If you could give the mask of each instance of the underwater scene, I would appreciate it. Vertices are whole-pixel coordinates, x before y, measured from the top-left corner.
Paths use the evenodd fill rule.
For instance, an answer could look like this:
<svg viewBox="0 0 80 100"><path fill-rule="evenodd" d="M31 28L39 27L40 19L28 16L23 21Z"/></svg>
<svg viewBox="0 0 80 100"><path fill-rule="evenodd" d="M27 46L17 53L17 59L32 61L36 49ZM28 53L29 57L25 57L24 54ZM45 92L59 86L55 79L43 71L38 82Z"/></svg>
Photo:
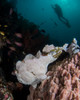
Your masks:
<svg viewBox="0 0 80 100"><path fill-rule="evenodd" d="M0 100L80 100L80 1L78 0L0 0Z"/></svg>
<svg viewBox="0 0 80 100"><path fill-rule="evenodd" d="M80 27L80 6L79 8L80 1L78 0L23 0L25 1L21 0L17 0L17 4L16 5L18 13L21 13L24 18L26 18L33 22L37 25L38 25L40 30L43 29L45 30L45 33L42 34L49 35L51 43L52 42L56 42L55 44L59 45L63 45L65 42L69 42L69 44L74 37L78 40L79 43L79 39L80 35L79 37L80 30L79 25Z"/></svg>

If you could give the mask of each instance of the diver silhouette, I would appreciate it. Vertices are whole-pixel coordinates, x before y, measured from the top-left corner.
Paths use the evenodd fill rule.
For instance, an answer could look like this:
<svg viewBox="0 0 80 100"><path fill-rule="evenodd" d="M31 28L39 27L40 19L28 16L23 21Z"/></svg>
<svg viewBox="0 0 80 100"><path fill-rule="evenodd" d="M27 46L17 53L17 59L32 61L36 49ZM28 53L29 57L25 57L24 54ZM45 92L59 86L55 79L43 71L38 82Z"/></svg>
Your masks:
<svg viewBox="0 0 80 100"><path fill-rule="evenodd" d="M69 22L68 19L66 19L63 15L63 13L61 7L57 4L54 5L56 6L51 5L51 6L54 10L58 17L61 22L64 23L69 29L71 27Z"/></svg>

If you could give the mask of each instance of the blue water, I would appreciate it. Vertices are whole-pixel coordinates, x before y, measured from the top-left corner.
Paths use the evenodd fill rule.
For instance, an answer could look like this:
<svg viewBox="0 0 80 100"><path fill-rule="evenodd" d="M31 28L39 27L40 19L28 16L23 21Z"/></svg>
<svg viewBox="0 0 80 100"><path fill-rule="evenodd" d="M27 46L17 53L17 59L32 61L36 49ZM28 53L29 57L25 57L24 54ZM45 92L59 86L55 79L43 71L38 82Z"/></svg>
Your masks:
<svg viewBox="0 0 80 100"><path fill-rule="evenodd" d="M78 44L80 44L80 17L80 0L17 0L16 8L17 8L18 13L21 13L23 17L34 23L39 26L39 29L45 29L46 33L43 34L48 35L49 35L51 41L55 44L59 45L63 45L65 43L70 43L74 37L78 40ZM61 6L63 13L64 17L68 19L70 23L71 27L71 28L66 27L66 25L61 22L58 18L56 14L52 8L51 5L54 5L57 4Z"/></svg>

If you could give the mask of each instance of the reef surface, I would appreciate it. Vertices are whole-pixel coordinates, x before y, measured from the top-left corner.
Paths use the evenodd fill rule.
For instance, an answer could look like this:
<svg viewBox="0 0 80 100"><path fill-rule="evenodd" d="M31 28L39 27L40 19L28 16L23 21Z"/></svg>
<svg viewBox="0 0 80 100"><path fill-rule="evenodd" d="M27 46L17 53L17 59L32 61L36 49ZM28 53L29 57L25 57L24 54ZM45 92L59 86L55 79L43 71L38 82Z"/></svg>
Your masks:
<svg viewBox="0 0 80 100"><path fill-rule="evenodd" d="M59 56L57 60L48 66L48 70L46 74L48 78L44 80L40 83L39 83L35 89L31 86L30 89L30 94L27 98L27 100L80 100L80 56L79 45L78 47L77 42L74 38L73 41L70 45L67 46L66 52L64 52Z"/></svg>
<svg viewBox="0 0 80 100"><path fill-rule="evenodd" d="M45 80L41 82L42 83L38 85L36 89L33 89L33 87L30 87L30 95L28 96L28 100L80 100L80 52L78 52L78 53L74 55L70 58L68 57L65 59L61 61L56 62L53 66L52 64L52 69L46 73L48 74L46 75L50 76L50 78Z"/></svg>

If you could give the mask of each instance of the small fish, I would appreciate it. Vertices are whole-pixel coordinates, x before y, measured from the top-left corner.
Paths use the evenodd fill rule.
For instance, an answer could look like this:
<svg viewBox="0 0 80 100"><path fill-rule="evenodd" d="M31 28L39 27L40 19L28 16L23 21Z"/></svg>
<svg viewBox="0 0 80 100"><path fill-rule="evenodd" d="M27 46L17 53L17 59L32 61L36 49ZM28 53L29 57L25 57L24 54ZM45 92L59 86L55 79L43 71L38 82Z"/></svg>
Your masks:
<svg viewBox="0 0 80 100"><path fill-rule="evenodd" d="M3 37L5 35L4 32L0 31L0 33Z"/></svg>
<svg viewBox="0 0 80 100"><path fill-rule="evenodd" d="M4 35L3 40L6 40L6 36L5 37Z"/></svg>
<svg viewBox="0 0 80 100"><path fill-rule="evenodd" d="M15 41L15 44L19 47L23 46L21 45L23 44Z"/></svg>
<svg viewBox="0 0 80 100"><path fill-rule="evenodd" d="M9 15L12 15L13 11L13 9L11 7L10 10Z"/></svg>
<svg viewBox="0 0 80 100"><path fill-rule="evenodd" d="M14 51L10 50L8 52L8 56L11 56L11 53Z"/></svg>
<svg viewBox="0 0 80 100"><path fill-rule="evenodd" d="M19 37L17 38L22 38L22 34L20 33L15 33L15 36Z"/></svg>
<svg viewBox="0 0 80 100"><path fill-rule="evenodd" d="M6 42L9 44L11 44L10 40L6 39Z"/></svg>
<svg viewBox="0 0 80 100"><path fill-rule="evenodd" d="M9 26L8 25L4 25L5 28Z"/></svg>
<svg viewBox="0 0 80 100"><path fill-rule="evenodd" d="M55 55L52 56L55 58L57 58L61 55L62 51L57 52Z"/></svg>
<svg viewBox="0 0 80 100"><path fill-rule="evenodd" d="M50 51L53 55L54 58L58 58L61 54L62 52L62 48L61 47L57 47L55 48Z"/></svg>
<svg viewBox="0 0 80 100"><path fill-rule="evenodd" d="M12 46L8 48L11 49L9 50L16 51L16 49Z"/></svg>
<svg viewBox="0 0 80 100"><path fill-rule="evenodd" d="M43 28L41 31L41 32L45 33L46 32Z"/></svg>

